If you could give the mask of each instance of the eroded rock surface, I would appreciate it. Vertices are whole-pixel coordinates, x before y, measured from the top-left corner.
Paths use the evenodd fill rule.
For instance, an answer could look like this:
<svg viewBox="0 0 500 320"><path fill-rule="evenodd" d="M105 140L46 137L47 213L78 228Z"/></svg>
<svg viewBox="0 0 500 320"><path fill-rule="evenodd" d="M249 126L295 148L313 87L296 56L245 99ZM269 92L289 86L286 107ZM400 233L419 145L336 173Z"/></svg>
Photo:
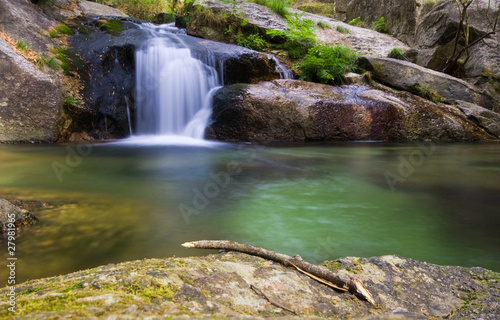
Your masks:
<svg viewBox="0 0 500 320"><path fill-rule="evenodd" d="M227 86L214 93L212 121L207 130L207 138L226 141L339 141L362 140L405 141L429 140L436 141L455 141L490 140L496 138L468 119L456 106L436 104L408 93L400 93L384 91L367 86L347 86L335 87L293 80L278 80L252 85L241 85Z"/></svg>
<svg viewBox="0 0 500 320"><path fill-rule="evenodd" d="M10 202L4 199L0 199L0 234L7 235L8 231L13 231L12 229L18 230L23 228L37 223L38 219L27 211L16 206ZM13 223L15 228L9 227L9 223Z"/></svg>
<svg viewBox="0 0 500 320"><path fill-rule="evenodd" d="M4 299L0 304L0 315L9 316L13 319L39 319L69 317L77 317L98 319L121 318L137 318L162 319L166 317L198 319L204 318L219 319L266 319L275 317L289 319L389 319L426 319L445 318L470 319L474 318L497 319L500 315L500 274L480 268L444 267L395 256L387 256L365 259L352 257L326 262L323 265L334 272L361 280L371 292L376 302L376 307L349 294L331 289L292 269L267 260L242 254L228 253L203 257L151 259L113 264L56 277L30 281L17 285L17 313L14 317L7 309L8 304ZM271 304L251 289L251 284L259 289L271 299L296 312L296 316ZM9 289L5 288L1 292L4 296Z"/></svg>

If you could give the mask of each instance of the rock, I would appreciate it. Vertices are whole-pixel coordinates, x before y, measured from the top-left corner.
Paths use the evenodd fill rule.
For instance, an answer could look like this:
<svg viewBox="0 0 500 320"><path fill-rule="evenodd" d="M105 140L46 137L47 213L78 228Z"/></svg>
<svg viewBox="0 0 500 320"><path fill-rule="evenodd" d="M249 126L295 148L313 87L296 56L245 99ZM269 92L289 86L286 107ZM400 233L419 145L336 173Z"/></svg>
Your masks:
<svg viewBox="0 0 500 320"><path fill-rule="evenodd" d="M368 28L363 28L349 25L346 23L322 16L309 13L303 13L302 19L309 19L317 23L321 21L330 27L328 28L318 28L316 32L316 39L321 43L328 45L332 45L343 44L362 54L386 57L391 50L398 47L404 51L411 49L408 45L392 36L378 32ZM350 33L342 33L337 30L338 26L348 29ZM295 11L299 14L303 12Z"/></svg>
<svg viewBox="0 0 500 320"><path fill-rule="evenodd" d="M213 111L210 124L206 132L206 138L225 141L342 141L365 140L402 141L416 141L421 140L444 141L495 140L495 138L469 120L458 108L442 104L436 104L408 93L391 93L364 86L348 86L336 87L292 80L277 80L253 85L238 84L221 88L213 96Z"/></svg>
<svg viewBox="0 0 500 320"><path fill-rule="evenodd" d="M6 42L0 39L0 73L3 81L0 87L0 142L52 142L58 139L64 118L61 108L63 96L55 78L40 71L29 62L14 52Z"/></svg>
<svg viewBox="0 0 500 320"><path fill-rule="evenodd" d="M8 201L0 198L0 232L5 236L9 230L13 228L8 223L14 223L16 232L23 228L37 223L38 219L27 211L19 208Z"/></svg>
<svg viewBox="0 0 500 320"><path fill-rule="evenodd" d="M459 100L477 104L488 109L496 111L500 111L500 103L489 96L482 90L460 79L432 70L417 65L406 61L394 59L369 56L364 56L359 59L359 65L366 70L371 72L373 77L383 83L397 89L415 92L415 86L418 85L422 86L426 85L442 97L451 102Z"/></svg>
<svg viewBox="0 0 500 320"><path fill-rule="evenodd" d="M55 21L51 20L35 5L28 0L0 0L0 31L10 34L15 40L22 40L28 43L32 49L40 53L44 53L48 52L48 45L51 43L43 33L48 31L50 26L56 26Z"/></svg>
<svg viewBox="0 0 500 320"><path fill-rule="evenodd" d="M128 17L126 14L119 10L105 5L94 2L83 0L79 1L79 5L82 15L87 16L107 16L124 17Z"/></svg>
<svg viewBox="0 0 500 320"><path fill-rule="evenodd" d="M123 314L142 319L184 318L243 319L295 318L292 314L271 304L251 289L252 285L264 292L270 299L295 311L300 319L427 319L456 317L460 319L484 319L491 320L500 318L500 290L495 282L500 277L499 273L480 268L468 268L449 266L441 266L396 256L373 257L368 259L351 257L325 262L321 265L340 275L361 280L372 294L377 303L376 307L349 294L329 288L295 270L264 259L237 253L228 253L203 257L147 259L108 265L60 276L30 281L16 285L17 305L30 305L30 308L19 312L14 318L42 319L71 317L76 314L92 315L95 319L123 318ZM10 315L5 303L0 310L0 315ZM1 295L9 294L10 287L0 290ZM100 282L99 288L88 284Z"/></svg>
<svg viewBox="0 0 500 320"><path fill-rule="evenodd" d="M79 0L54 0L46 1L40 0L36 0L31 2L35 2L43 11L46 15L52 19L57 20L69 19L74 18L78 16L82 13L79 7Z"/></svg>
<svg viewBox="0 0 500 320"><path fill-rule="evenodd" d="M457 107L472 121L476 123L483 128L488 132L500 138L500 114L473 104L463 101L457 101Z"/></svg>
<svg viewBox="0 0 500 320"><path fill-rule="evenodd" d="M415 37L415 50L417 54L416 62L425 67L440 71L444 70L446 60L452 55L454 44L454 39L460 19L455 2L447 1L437 6L424 17L418 26ZM500 102L500 36L498 32L477 43L471 47L471 55L463 71L463 75L466 80L480 87ZM492 25L497 18L500 9L498 1L476 0L468 9L468 15L470 30L470 44L475 42L493 29Z"/></svg>

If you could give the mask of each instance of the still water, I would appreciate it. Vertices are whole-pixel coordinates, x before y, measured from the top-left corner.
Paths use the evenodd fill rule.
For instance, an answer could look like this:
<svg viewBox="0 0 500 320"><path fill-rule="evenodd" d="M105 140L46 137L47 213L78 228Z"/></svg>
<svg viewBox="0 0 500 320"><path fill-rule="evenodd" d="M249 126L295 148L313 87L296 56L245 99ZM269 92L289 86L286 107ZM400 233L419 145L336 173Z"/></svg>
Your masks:
<svg viewBox="0 0 500 320"><path fill-rule="evenodd" d="M16 240L17 281L61 274L105 264L145 258L206 254L211 251L185 249L179 245L186 241L206 239L228 239L264 247L291 255L297 254L314 263L346 256L366 257L394 254L444 265L481 266L500 272L500 144L459 144L435 145L364 143L313 145L258 146L215 143L166 145L131 142L94 145L0 145L0 198L45 201L47 206L33 213L41 220L38 225L22 232ZM2 239L0 261L7 261L7 243ZM0 285L6 285L7 269L0 266Z"/></svg>

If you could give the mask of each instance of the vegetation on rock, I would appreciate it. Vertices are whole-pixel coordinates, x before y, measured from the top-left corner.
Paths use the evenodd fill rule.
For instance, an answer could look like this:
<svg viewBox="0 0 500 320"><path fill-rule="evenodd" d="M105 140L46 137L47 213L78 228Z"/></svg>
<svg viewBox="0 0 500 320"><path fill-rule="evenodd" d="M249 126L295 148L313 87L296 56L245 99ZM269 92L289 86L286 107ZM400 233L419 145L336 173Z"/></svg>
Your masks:
<svg viewBox="0 0 500 320"><path fill-rule="evenodd" d="M341 84L345 83L344 75L355 70L357 68L356 63L358 56L354 51L343 45L331 46L318 45L310 49L304 58L304 62L299 67L301 74L300 79L308 81L318 82L326 84Z"/></svg>

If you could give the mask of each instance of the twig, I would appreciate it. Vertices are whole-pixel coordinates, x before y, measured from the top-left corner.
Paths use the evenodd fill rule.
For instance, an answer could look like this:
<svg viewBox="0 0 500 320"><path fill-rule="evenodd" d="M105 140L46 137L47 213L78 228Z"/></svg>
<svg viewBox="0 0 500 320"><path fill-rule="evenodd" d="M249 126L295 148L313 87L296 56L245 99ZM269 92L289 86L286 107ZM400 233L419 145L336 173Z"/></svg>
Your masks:
<svg viewBox="0 0 500 320"><path fill-rule="evenodd" d="M296 315L298 315L296 312L276 302L272 300L268 297L259 289L253 285L250 285L250 288L267 300L270 304L275 306L292 313Z"/></svg>
<svg viewBox="0 0 500 320"><path fill-rule="evenodd" d="M275 261L287 266L291 265L328 282L335 287L342 288L346 288L349 292L353 293L369 302L375 306L375 302L371 294L361 281L345 277L334 273L327 269L307 262L297 255L293 257L265 249L235 242L226 240L200 240L202 241L187 242L181 245L187 248L214 249L221 249L240 252L261 257L267 259Z"/></svg>
<svg viewBox="0 0 500 320"><path fill-rule="evenodd" d="M337 286L329 282L315 276L301 269L291 262L290 261L286 261L294 267L300 272L306 275L319 282L338 290L343 291L348 291L348 289L346 286L340 287Z"/></svg>

